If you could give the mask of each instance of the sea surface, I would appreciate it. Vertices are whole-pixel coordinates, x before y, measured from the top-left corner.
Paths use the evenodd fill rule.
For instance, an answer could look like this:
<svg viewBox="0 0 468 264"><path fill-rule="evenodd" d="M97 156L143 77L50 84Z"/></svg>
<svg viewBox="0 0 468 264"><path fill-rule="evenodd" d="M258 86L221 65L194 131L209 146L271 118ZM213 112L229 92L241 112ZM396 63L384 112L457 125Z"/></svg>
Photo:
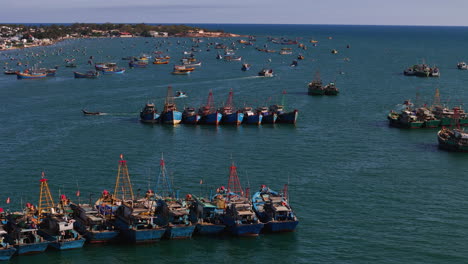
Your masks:
<svg viewBox="0 0 468 264"><path fill-rule="evenodd" d="M264 183L274 190L280 190L289 182L290 203L301 221L295 233L262 235L256 238L216 238L194 237L190 240L167 241L146 245L86 245L81 249L61 252L51 251L39 255L15 257L10 263L374 263L468 263L468 204L468 155L438 150L436 130L402 130L389 127L386 114L407 99L431 105L436 88L440 89L441 101L453 107L468 102L468 72L456 69L457 61L468 61L468 27L346 26L302 25L226 25L208 24L199 26L240 34L256 35L255 46L238 45L235 38L207 39L200 43L196 57L203 65L188 76L170 75L172 67L194 44L187 38L80 39L64 41L52 46L0 52L0 64L18 68L10 56L17 58L25 64L47 67L59 66L56 77L43 80L17 80L15 76L0 75L0 205L5 209L18 210L27 202L38 203L39 181L44 170L54 197L65 194L78 203L94 202L105 188L113 192L120 153L127 160L135 192L142 195L149 188L154 189L159 171L159 159L163 153L170 176L181 196L190 193L204 195L227 183L231 161L237 166L241 182L254 193ZM286 110L299 109L297 125L228 126L148 125L139 122L139 112L147 102L154 102L161 111L168 86L188 94L188 98L176 99L177 107L192 106L197 108L206 102L208 93L212 89L216 105L222 106L232 88L236 107L257 106L284 103ZM73 78L73 72L91 69L87 63L91 55L94 62L115 62L128 69L124 75L102 76L95 80ZM122 57L150 54L159 49L172 57L169 65L150 65L144 69L130 69ZM241 63L214 59L219 50L206 51L206 44L211 42L230 44L236 42L236 54L252 65L251 71L241 72ZM324 83L335 81L341 93L337 96L307 96L307 86L318 70ZM440 67L441 78L423 78L403 76L404 68L423 62ZM307 46L307 50L267 42L267 36L295 39ZM260 52L254 49L266 45L270 49L293 48L293 55ZM255 75L264 67L273 68L274 78L260 78ZM83 116L81 109L107 113L100 116ZM66 68L64 60L75 58L78 68ZM306 58L298 62L298 68L289 66L300 53ZM319 41L316 47L309 43L313 39ZM337 49L339 54L331 54L331 49ZM81 197L74 196L79 189Z"/></svg>

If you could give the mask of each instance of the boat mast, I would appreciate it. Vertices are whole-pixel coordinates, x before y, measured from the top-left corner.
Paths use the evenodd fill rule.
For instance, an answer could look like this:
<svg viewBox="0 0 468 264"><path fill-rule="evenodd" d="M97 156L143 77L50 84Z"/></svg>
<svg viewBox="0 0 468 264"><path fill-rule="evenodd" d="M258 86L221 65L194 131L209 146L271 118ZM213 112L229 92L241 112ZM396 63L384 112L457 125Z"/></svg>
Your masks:
<svg viewBox="0 0 468 264"><path fill-rule="evenodd" d="M209 93L207 101L206 107L211 110L211 108L215 107L214 106L214 103L212 90L210 90Z"/></svg>
<svg viewBox="0 0 468 264"><path fill-rule="evenodd" d="M119 199L123 201L128 200L128 199L133 201L134 200L134 196L129 174L126 160L123 159L123 154L121 154L120 157L118 168L118 172L113 196L115 199Z"/></svg>
<svg viewBox="0 0 468 264"><path fill-rule="evenodd" d="M164 112L168 111L172 111L176 109L168 109L174 107L175 108L174 98L173 95L172 86L168 86L167 93L165 101Z"/></svg>
<svg viewBox="0 0 468 264"><path fill-rule="evenodd" d="M233 161L230 167L230 174L228 184L228 192L231 192L239 195L244 196L244 193L238 177L237 170L234 164L234 162Z"/></svg>
<svg viewBox="0 0 468 264"><path fill-rule="evenodd" d="M55 206L50 191L47 181L48 181L45 177L45 172L42 172L41 178L40 181L40 194L39 198L38 209L39 217L41 217L44 210L45 213L47 210L51 213L53 213L53 209Z"/></svg>
<svg viewBox="0 0 468 264"><path fill-rule="evenodd" d="M233 93L232 89L231 89L228 96L227 103L226 101L225 107L228 107L232 109L233 107Z"/></svg>
<svg viewBox="0 0 468 264"><path fill-rule="evenodd" d="M160 172L158 177L157 184L155 189L155 193L158 194L163 197L173 197L174 195L171 182L169 178L168 180L165 164L165 162L163 156L163 154L161 154L160 167Z"/></svg>
<svg viewBox="0 0 468 264"><path fill-rule="evenodd" d="M434 107L441 106L440 95L439 89L437 87L436 89L433 101L433 105Z"/></svg>

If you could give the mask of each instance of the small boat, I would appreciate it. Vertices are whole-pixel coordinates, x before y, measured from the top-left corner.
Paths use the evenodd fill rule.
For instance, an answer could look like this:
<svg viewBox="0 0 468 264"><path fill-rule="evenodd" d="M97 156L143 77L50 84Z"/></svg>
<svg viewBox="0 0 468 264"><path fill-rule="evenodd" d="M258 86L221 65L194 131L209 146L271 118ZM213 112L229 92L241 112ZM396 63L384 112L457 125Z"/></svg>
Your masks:
<svg viewBox="0 0 468 264"><path fill-rule="evenodd" d="M108 68L110 67L105 67L103 68L102 69L102 73L105 74L122 74L126 71L125 70L124 68L120 68L120 69L116 67Z"/></svg>
<svg viewBox="0 0 468 264"><path fill-rule="evenodd" d="M251 65L247 63L243 63L241 69L242 71L246 71L250 70L251 66Z"/></svg>
<svg viewBox="0 0 468 264"><path fill-rule="evenodd" d="M290 67L294 67L298 66L298 61L297 60L293 60L291 64L290 63Z"/></svg>
<svg viewBox="0 0 468 264"><path fill-rule="evenodd" d="M273 70L271 69L262 69L258 74L259 76L266 77L273 77Z"/></svg>
<svg viewBox="0 0 468 264"><path fill-rule="evenodd" d="M190 72L195 70L195 68L194 67L190 67L187 65L175 65L174 67L174 71L190 71Z"/></svg>
<svg viewBox="0 0 468 264"><path fill-rule="evenodd" d="M100 75L98 71L88 71L84 73L76 72L74 72L74 77L77 78L85 78L94 79L98 77Z"/></svg>
<svg viewBox="0 0 468 264"><path fill-rule="evenodd" d="M83 114L86 115L101 115L104 113L98 112L91 112L87 111L84 109L82 109Z"/></svg>
<svg viewBox="0 0 468 264"><path fill-rule="evenodd" d="M223 59L223 57L219 52L216 57L216 59Z"/></svg>
<svg viewBox="0 0 468 264"><path fill-rule="evenodd" d="M332 49L331 53L333 54L337 54L339 52L335 49Z"/></svg>
<svg viewBox="0 0 468 264"><path fill-rule="evenodd" d="M300 60L304 60L304 56L302 55L298 55L297 59Z"/></svg>
<svg viewBox="0 0 468 264"><path fill-rule="evenodd" d="M440 70L436 67L434 67L430 69L430 77L440 77Z"/></svg>
<svg viewBox="0 0 468 264"><path fill-rule="evenodd" d="M129 67L132 68L146 68L148 64L148 62L146 61L130 61L129 63Z"/></svg>
<svg viewBox="0 0 468 264"><path fill-rule="evenodd" d="M336 82L331 82L325 86L324 86L323 90L324 88L324 94L327 95L338 95L339 91L338 87L337 89L335 83Z"/></svg>
<svg viewBox="0 0 468 264"><path fill-rule="evenodd" d="M460 62L457 64L457 68L462 70L466 70L468 69L468 65L464 62Z"/></svg>
<svg viewBox="0 0 468 264"><path fill-rule="evenodd" d="M292 124L296 124L298 114L298 110L294 110L290 112L285 112L282 105L278 105L274 104L276 105L272 105L269 107L269 111L277 114L277 118L276 123L283 123Z"/></svg>
<svg viewBox="0 0 468 264"><path fill-rule="evenodd" d="M245 107L241 110L244 115L243 119L243 123L246 124L260 125L262 122L263 116L261 112L254 112L252 108L253 107Z"/></svg>
<svg viewBox="0 0 468 264"><path fill-rule="evenodd" d="M5 70L4 73L6 75L16 75L18 71L17 70L9 69L10 70Z"/></svg>
<svg viewBox="0 0 468 264"><path fill-rule="evenodd" d="M160 119L160 115L158 114L154 104L152 103L146 103L145 107L144 108L140 113L140 121L144 123L159 123Z"/></svg>
<svg viewBox="0 0 468 264"><path fill-rule="evenodd" d="M77 66L77 64L73 62L69 62L71 63L66 63L65 67L74 68L78 67Z"/></svg>
<svg viewBox="0 0 468 264"><path fill-rule="evenodd" d="M189 75L191 72L192 71L186 70L175 70L171 73L174 75Z"/></svg>
<svg viewBox="0 0 468 264"><path fill-rule="evenodd" d="M17 78L18 79L43 79L47 77L47 73L43 72L38 72L25 70L24 72L16 72Z"/></svg>
<svg viewBox="0 0 468 264"><path fill-rule="evenodd" d="M162 124L170 124L175 125L180 123L182 119L182 113L178 111L176 105L174 101L174 98L171 85L169 86L167 90L167 94L164 107L164 110L162 111L160 119Z"/></svg>
<svg viewBox="0 0 468 264"><path fill-rule="evenodd" d="M286 195L273 191L264 185L262 185L261 189L252 196L253 209L261 222L265 224L264 228L263 230L267 232L289 232L294 231L299 222L288 202Z"/></svg>
<svg viewBox="0 0 468 264"><path fill-rule="evenodd" d="M409 76L414 76L416 74L415 67L415 66L411 67L410 67L404 70L404 75Z"/></svg>
<svg viewBox="0 0 468 264"><path fill-rule="evenodd" d="M174 98L186 98L187 96L185 92L180 91L176 91Z"/></svg>
<svg viewBox="0 0 468 264"><path fill-rule="evenodd" d="M186 107L183 112L182 115L182 123L187 124L197 124L200 119L200 115L196 112L195 108L191 107Z"/></svg>
<svg viewBox="0 0 468 264"><path fill-rule="evenodd" d="M201 62L197 62L199 63L195 63L189 64L191 63L187 64L184 64L184 66L188 67L192 67L201 66Z"/></svg>
<svg viewBox="0 0 468 264"><path fill-rule="evenodd" d="M157 60L153 61L153 64L168 64L169 62L169 60Z"/></svg>

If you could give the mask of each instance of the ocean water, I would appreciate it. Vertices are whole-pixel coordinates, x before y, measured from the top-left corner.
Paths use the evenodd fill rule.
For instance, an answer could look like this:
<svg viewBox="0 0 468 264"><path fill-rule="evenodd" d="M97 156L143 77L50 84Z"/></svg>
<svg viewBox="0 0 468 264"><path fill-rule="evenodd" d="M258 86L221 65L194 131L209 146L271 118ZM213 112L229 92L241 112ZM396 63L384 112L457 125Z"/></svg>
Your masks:
<svg viewBox="0 0 468 264"><path fill-rule="evenodd" d="M441 100L452 106L467 102L468 71L457 70L456 63L467 59L468 27L421 27L286 25L221 25L209 24L204 27L257 36L256 46L278 50L284 47L293 48L293 56L258 52L253 47L238 44L236 54L252 65L251 71L242 72L240 62L227 62L215 59L218 50L206 51L206 44L212 42L232 43L237 39L204 39L196 56L203 65L189 76L172 76L171 67L191 48L190 38L153 39L145 38L68 40L52 46L0 53L1 66L16 65L6 56L13 56L25 63L48 67L59 65L57 77L44 80L16 80L16 76L0 75L0 166L1 170L0 203L5 209L17 210L26 202L38 203L40 172L45 171L54 198L63 193L80 202L95 201L103 189L113 190L120 153L127 159L135 192L143 194L148 188L155 188L160 158L163 152L168 170L181 195L188 193L205 194L227 183L230 163L235 161L242 183L255 192L262 183L277 191L289 181L291 204L301 222L294 233L261 235L257 238L214 238L196 237L183 241L164 241L149 245L132 245L86 246L82 249L12 258L11 263L206 263L213 262L236 263L241 261L261 263L463 263L468 262L468 208L467 155L438 150L435 130L401 130L388 127L386 114L407 99L431 103L436 88L440 88ZM228 126L167 126L142 124L138 120L139 110L150 100L161 111L168 86L187 93L189 97L176 100L177 107L192 106L197 108L206 102L210 89L218 106L227 100L228 91L232 88L236 106L259 106L283 102L287 110L299 109L298 125ZM172 57L170 65L150 65L144 69L129 69L121 76L102 76L95 80L73 79L73 71L87 71L89 56L94 56L94 62L113 61L128 69L122 58L157 51L162 50ZM325 84L334 80L341 93L335 97L312 97L307 95L307 83L313 79L317 70ZM441 78L423 78L403 76L404 68L423 61L441 68ZM307 50L266 42L268 36L296 39L307 46ZM276 75L272 78L255 77L263 67L271 67ZM65 68L64 59L75 58L79 68ZM83 109L108 113L101 116L82 116ZM294 68L288 67L300 52L306 57ZM319 41L317 48L310 43L312 39ZM32 58L31 53L48 55ZM337 49L339 54L331 54L331 49ZM81 198L74 197L78 188ZM4 204L8 196L12 203Z"/></svg>

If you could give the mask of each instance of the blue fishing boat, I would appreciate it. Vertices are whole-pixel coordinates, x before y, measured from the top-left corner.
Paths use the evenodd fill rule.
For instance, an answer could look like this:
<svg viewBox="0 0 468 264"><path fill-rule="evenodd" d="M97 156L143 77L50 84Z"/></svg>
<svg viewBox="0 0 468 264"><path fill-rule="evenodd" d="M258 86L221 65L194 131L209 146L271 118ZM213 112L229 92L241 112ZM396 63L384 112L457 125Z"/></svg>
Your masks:
<svg viewBox="0 0 468 264"><path fill-rule="evenodd" d="M191 107L187 107L184 110L183 114L182 112L182 123L187 124L197 124L200 119L200 115L194 110L196 109Z"/></svg>
<svg viewBox="0 0 468 264"><path fill-rule="evenodd" d="M247 124L260 125L262 122L263 116L262 114L258 112L254 112L252 109L252 107L244 107L242 111L244 115L243 122L243 123Z"/></svg>
<svg viewBox="0 0 468 264"><path fill-rule="evenodd" d="M151 243L159 241L162 238L166 231L166 228L161 227L154 223L154 216L151 214L149 209L143 207L141 208L132 208L124 204L119 206L115 214L115 219L114 224L116 228L120 230L121 239L123 242L134 243Z"/></svg>
<svg viewBox="0 0 468 264"><path fill-rule="evenodd" d="M167 92L166 100L165 101L164 110L162 111L160 119L161 119L161 123L174 125L179 124L182 120L182 113L178 111L176 105L174 101L174 97L172 92L172 88L173 87L169 86Z"/></svg>
<svg viewBox="0 0 468 264"><path fill-rule="evenodd" d="M7 242L7 238L6 236L8 235L6 231L4 230L2 226L0 226L0 261L9 260L10 260L17 250L11 245Z"/></svg>
<svg viewBox="0 0 468 264"><path fill-rule="evenodd" d="M210 90L207 102L207 104L201 107L200 108L198 114L200 115L200 119L198 123L201 124L217 125L221 122L222 114L215 110L214 105L213 98L213 94L211 90Z"/></svg>
<svg viewBox="0 0 468 264"><path fill-rule="evenodd" d="M262 229L264 224L260 222L252 208L252 203L245 194L241 185L237 174L237 170L233 162L230 168L230 173L227 191L224 187L220 187L217 191L217 194L214 196L213 201L223 207L224 204L225 215L221 215L221 222L227 226L227 231L236 236L258 236Z"/></svg>
<svg viewBox="0 0 468 264"><path fill-rule="evenodd" d="M298 110L294 110L290 112L285 112L282 105L271 105L269 109L271 111L269 112L275 113L277 114L277 118L276 123L296 124L296 122L298 114Z"/></svg>
<svg viewBox="0 0 468 264"><path fill-rule="evenodd" d="M31 254L44 252L48 246L50 242L44 240L41 236L38 235L38 230L36 226L36 220L32 216L22 215L9 215L7 219L7 223L4 230L8 232L7 239L8 243L16 248L16 254L19 255Z"/></svg>
<svg viewBox="0 0 468 264"><path fill-rule="evenodd" d="M99 76L99 72L97 71L88 71L84 73L76 72L74 72L74 77L77 78L90 78L94 79L98 77Z"/></svg>
<svg viewBox="0 0 468 264"><path fill-rule="evenodd" d="M172 188L172 181L167 177L167 173L163 156L162 155L160 162L160 172L158 178L155 192L158 198L155 213L155 223L160 226L166 227L165 237L169 239L182 239L191 238L196 226L191 223L189 215L190 211L188 202L177 198Z"/></svg>
<svg viewBox="0 0 468 264"><path fill-rule="evenodd" d="M277 119L277 113L275 112L270 112L268 108L269 107L264 106L262 107L257 108L257 113L262 115L262 124L275 124Z"/></svg>
<svg viewBox="0 0 468 264"><path fill-rule="evenodd" d="M122 74L126 71L125 70L124 68L117 69L119 68L103 68L102 71L103 74Z"/></svg>
<svg viewBox="0 0 468 264"><path fill-rule="evenodd" d="M112 216L111 214L106 215L102 213L95 208L88 205L81 205L71 204L70 206L73 211L73 217L76 221L74 227L79 233L85 237L87 242L92 243L106 243L111 242L116 240L120 232L114 228L110 221Z"/></svg>
<svg viewBox="0 0 468 264"><path fill-rule="evenodd" d="M51 247L58 250L64 250L82 248L85 241L86 240L73 229L75 220L70 219L66 216L62 217L58 215L53 216L49 215L43 219L39 226L38 234L46 240L50 242L49 245Z"/></svg>
<svg viewBox="0 0 468 264"><path fill-rule="evenodd" d="M234 110L233 97L233 91L231 90L228 95L228 99L225 105L218 110L222 115L221 123L224 124L230 124L239 125L242 123L244 115L242 111L236 111Z"/></svg>
<svg viewBox="0 0 468 264"><path fill-rule="evenodd" d="M152 103L147 103L144 108L140 113L140 121L144 123L159 123L160 117L160 115L158 114L154 104Z"/></svg>
<svg viewBox="0 0 468 264"><path fill-rule="evenodd" d="M201 235L218 235L223 233L226 229L226 225L222 223L221 217L225 214L225 203L217 204L210 200L193 196L193 200L190 207L190 211L191 221L196 224L195 233Z"/></svg>
<svg viewBox="0 0 468 264"><path fill-rule="evenodd" d="M147 68L145 67L149 64L148 63L147 61L133 61L133 60L129 62L129 67L132 68Z"/></svg>
<svg viewBox="0 0 468 264"><path fill-rule="evenodd" d="M252 196L253 210L254 210L261 222L265 224L264 231L267 232L287 232L294 231L299 222L288 202L286 191L281 194L271 190L263 184L261 189Z"/></svg>

